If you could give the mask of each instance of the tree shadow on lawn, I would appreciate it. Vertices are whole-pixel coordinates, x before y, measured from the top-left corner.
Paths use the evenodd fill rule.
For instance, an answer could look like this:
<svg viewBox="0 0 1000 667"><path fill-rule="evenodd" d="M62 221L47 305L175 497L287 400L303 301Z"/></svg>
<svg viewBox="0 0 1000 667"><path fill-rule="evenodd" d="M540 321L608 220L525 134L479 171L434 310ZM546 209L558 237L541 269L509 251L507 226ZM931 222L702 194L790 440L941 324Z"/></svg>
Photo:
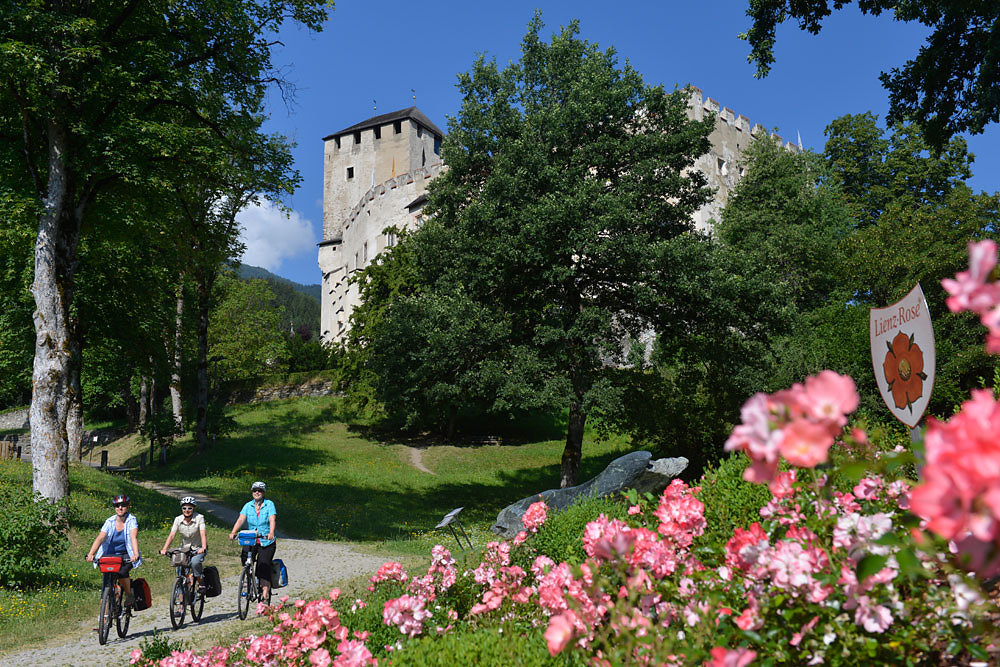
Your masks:
<svg viewBox="0 0 1000 667"><path fill-rule="evenodd" d="M406 430L396 421L386 418L371 424L348 423L348 430L372 442L391 445L398 444L420 448L441 445L457 447L474 447L486 444L493 445L514 446L533 442L565 439L568 420L568 411L551 413L521 413L511 417L488 415L470 412L459 416L456 436L449 439L439 432Z"/></svg>
<svg viewBox="0 0 1000 667"><path fill-rule="evenodd" d="M376 488L293 480L278 486L272 496L277 504L282 529L299 538L367 542L402 539L433 529L446 513L458 507L464 507L462 518L464 525L489 528L502 508L518 500L559 486L559 464L537 468L513 469L503 472L499 483L443 483L421 488ZM581 464L580 482L586 481L599 473L623 452L611 452L603 455L586 458Z"/></svg>

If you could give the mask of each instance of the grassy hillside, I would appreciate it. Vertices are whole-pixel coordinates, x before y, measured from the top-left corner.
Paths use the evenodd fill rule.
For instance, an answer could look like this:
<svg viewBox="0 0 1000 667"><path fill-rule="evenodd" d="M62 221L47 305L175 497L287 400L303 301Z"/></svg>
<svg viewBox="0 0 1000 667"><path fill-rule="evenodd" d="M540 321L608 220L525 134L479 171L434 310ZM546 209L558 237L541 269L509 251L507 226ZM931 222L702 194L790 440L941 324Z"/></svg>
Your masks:
<svg viewBox="0 0 1000 667"><path fill-rule="evenodd" d="M544 440L517 445L439 446L379 439L362 424L349 425L340 398L324 397L234 407L232 413L238 425L236 431L199 456L190 441L179 442L173 449L169 466L146 471L150 478L212 495L235 508L248 501L250 484L258 478L268 482L268 496L276 502L281 527L297 537L390 544L395 552L427 553L429 541L452 540L451 536L430 532L446 512L461 506L465 508L461 516L467 529L474 533L473 541L481 543L494 536L487 531L501 508L523 497L558 486L562 440ZM580 480L594 476L628 448L623 439L600 442L586 438ZM433 474L422 472L415 467L413 445L421 446L420 457Z"/></svg>

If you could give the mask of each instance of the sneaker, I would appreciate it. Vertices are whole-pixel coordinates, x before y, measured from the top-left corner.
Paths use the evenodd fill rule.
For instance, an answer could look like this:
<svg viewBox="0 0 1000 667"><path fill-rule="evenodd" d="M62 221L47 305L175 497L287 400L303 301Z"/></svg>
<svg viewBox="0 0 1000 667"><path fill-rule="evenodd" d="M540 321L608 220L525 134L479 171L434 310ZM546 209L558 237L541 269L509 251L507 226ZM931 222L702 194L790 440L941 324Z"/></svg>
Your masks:
<svg viewBox="0 0 1000 667"><path fill-rule="evenodd" d="M123 595L123 606L127 608L131 608L134 603L135 597L134 593L130 592Z"/></svg>

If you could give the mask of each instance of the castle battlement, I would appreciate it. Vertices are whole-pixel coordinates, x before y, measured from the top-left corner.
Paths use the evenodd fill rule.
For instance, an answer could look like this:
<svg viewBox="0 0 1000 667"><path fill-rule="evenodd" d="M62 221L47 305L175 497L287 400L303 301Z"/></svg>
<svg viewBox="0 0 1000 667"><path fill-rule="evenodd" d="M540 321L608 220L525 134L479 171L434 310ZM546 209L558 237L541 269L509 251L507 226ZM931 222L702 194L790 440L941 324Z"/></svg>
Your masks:
<svg viewBox="0 0 1000 667"><path fill-rule="evenodd" d="M433 164L417 168L410 172L398 175L372 187L363 195L360 200L351 210L341 226L342 231L340 237L334 237L330 240L343 240L343 236L351 225L368 207L375 199L392 193L397 190L402 191L407 190L406 186L417 184L416 189L422 192L426 187L427 183L438 175L444 167L443 162ZM420 193L414 192L414 196Z"/></svg>
<svg viewBox="0 0 1000 667"><path fill-rule="evenodd" d="M718 121L737 131L746 133L751 137L755 138L762 135L769 135L777 144L794 153L800 152L798 146L790 142L785 142L781 136L768 130L760 123L751 124L750 119L744 115L738 114L728 107L723 107L719 102L712 98L703 96L703 91L695 86L688 86L687 90L691 93L688 100L688 117L697 120L702 120L706 112L716 114Z"/></svg>

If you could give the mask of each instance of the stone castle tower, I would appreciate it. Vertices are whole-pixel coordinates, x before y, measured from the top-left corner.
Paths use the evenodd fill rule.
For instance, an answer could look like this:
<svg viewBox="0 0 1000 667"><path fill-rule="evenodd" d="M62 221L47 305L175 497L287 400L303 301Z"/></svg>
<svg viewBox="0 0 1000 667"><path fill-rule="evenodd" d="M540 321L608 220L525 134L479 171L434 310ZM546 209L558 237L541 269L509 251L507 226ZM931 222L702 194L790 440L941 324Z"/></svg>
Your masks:
<svg viewBox="0 0 1000 667"><path fill-rule="evenodd" d="M321 338L324 342L343 342L348 329L350 313L360 302L358 287L347 283L350 276L370 263L378 253L396 242L388 228L411 229L419 226L427 185L444 168L439 155L443 132L416 107L406 109L374 117L324 137L324 211L323 240L319 245L318 263L322 273ZM708 113L716 114L716 126L710 135L711 150L696 161L694 168L704 173L715 192L715 197L692 217L697 229L706 230L719 218L730 193L745 172L741 155L754 137L769 135L764 127L702 95L701 89L689 87L688 117L699 121ZM798 151L797 147L772 134L771 138L789 150Z"/></svg>
<svg viewBox="0 0 1000 667"><path fill-rule="evenodd" d="M324 206L323 239L319 246L318 264L322 273L321 337L324 342L344 341L351 311L360 303L358 287L347 283L350 276L370 263L378 253L395 243L394 235L386 228L412 228L418 225L427 185L441 170L440 148L444 133L416 107L377 116L324 137Z"/></svg>

